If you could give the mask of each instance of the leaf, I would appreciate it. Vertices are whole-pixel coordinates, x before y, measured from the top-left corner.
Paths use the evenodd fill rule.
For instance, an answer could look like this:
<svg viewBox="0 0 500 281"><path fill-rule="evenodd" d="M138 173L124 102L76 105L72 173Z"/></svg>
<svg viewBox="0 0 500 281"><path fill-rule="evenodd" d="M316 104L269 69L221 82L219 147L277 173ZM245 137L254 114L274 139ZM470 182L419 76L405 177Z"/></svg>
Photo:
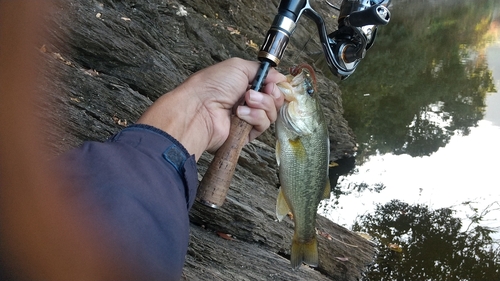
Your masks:
<svg viewBox="0 0 500 281"><path fill-rule="evenodd" d="M224 239L229 240L235 240L232 236L232 235L221 232L216 232L218 236Z"/></svg>
<svg viewBox="0 0 500 281"><path fill-rule="evenodd" d="M345 262L349 260L347 257L333 257L336 259L340 261Z"/></svg>
<svg viewBox="0 0 500 281"><path fill-rule="evenodd" d="M373 239L373 237L367 233L365 232L354 232L363 238L369 241L372 241Z"/></svg>
<svg viewBox="0 0 500 281"><path fill-rule="evenodd" d="M121 119L119 118L115 115L114 114L112 118L115 123L121 126L125 127L129 124L128 123L126 119Z"/></svg>
<svg viewBox="0 0 500 281"><path fill-rule="evenodd" d="M250 39L247 43L246 41L246 45L256 50L259 50L259 46L251 40Z"/></svg>
<svg viewBox="0 0 500 281"><path fill-rule="evenodd" d="M226 27L229 32L230 30L230 33L231 35L235 34L239 35L240 33L240 31L232 27L228 26L229 27Z"/></svg>
<svg viewBox="0 0 500 281"><path fill-rule="evenodd" d="M389 243L388 245L389 249L395 252L401 253L403 251L400 245L393 243Z"/></svg>

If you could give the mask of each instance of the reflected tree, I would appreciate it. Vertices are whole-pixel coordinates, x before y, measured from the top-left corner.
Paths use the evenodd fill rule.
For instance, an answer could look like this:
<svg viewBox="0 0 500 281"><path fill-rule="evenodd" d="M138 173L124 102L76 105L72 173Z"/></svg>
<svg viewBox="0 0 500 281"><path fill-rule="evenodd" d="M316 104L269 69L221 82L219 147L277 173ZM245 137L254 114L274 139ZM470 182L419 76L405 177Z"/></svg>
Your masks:
<svg viewBox="0 0 500 281"><path fill-rule="evenodd" d="M377 152L382 153L409 154L413 156L429 155L446 145L454 134L467 135L477 122L483 118L486 92L493 91L494 86L492 75L487 66L485 58L481 51L487 41L485 35L493 18L494 7L500 3L498 0L455 1L403 1L396 1L392 11L393 18L387 26L381 27L374 46L351 77L339 83L343 93L343 102L346 118L356 134L360 147L357 161L361 164L371 155ZM436 5L441 2L449 4Z"/></svg>
<svg viewBox="0 0 500 281"><path fill-rule="evenodd" d="M374 213L359 217L353 227L355 231L366 232L372 236L378 248L378 255L363 280L477 280L500 280L500 253L497 245L493 247L492 230L480 225L484 214L476 211L476 218L466 230L462 231L462 221L454 216L454 210L447 208L432 210L424 205L412 205L396 200L394 200L384 205L378 205Z"/></svg>

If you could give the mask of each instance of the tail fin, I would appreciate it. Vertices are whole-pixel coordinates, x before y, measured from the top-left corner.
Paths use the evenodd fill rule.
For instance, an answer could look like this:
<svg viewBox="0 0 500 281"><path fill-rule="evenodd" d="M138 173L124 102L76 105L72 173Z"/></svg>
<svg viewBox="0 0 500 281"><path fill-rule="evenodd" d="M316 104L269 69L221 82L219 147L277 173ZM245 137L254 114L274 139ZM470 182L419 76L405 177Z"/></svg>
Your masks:
<svg viewBox="0 0 500 281"><path fill-rule="evenodd" d="M291 257L290 259L292 268L295 269L301 266L302 262L306 263L310 266L314 267L318 266L319 259L318 256L318 246L316 237L314 236L310 241L303 243L300 242L294 237L292 242Z"/></svg>

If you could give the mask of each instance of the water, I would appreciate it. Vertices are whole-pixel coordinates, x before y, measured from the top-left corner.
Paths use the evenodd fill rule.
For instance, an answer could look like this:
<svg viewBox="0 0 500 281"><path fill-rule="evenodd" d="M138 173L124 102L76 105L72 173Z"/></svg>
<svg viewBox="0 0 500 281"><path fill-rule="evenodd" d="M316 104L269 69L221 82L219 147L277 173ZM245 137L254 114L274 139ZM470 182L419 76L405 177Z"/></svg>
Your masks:
<svg viewBox="0 0 500 281"><path fill-rule="evenodd" d="M380 252L366 279L371 280L500 280L500 255L498 245L500 241L500 188L497 164L500 154L500 2L493 0L463 1L401 1L393 1L391 24L380 28L376 43L351 77L339 83L343 93L345 116L357 136L359 151L356 157L357 167L353 173L340 178L337 187L338 197L322 204L319 212L345 227L370 233L374 237Z"/></svg>

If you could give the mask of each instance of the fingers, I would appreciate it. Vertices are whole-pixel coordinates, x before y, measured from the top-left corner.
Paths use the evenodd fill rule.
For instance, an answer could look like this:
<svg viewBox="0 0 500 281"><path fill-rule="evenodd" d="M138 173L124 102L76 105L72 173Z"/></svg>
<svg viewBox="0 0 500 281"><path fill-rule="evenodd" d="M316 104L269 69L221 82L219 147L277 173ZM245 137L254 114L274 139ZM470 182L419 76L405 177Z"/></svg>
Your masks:
<svg viewBox="0 0 500 281"><path fill-rule="evenodd" d="M253 127L250 133L247 137L247 142L248 142L259 136L261 134L270 126L271 122L264 110L256 109L251 108L247 106L239 106L237 109L237 114L239 118L252 125Z"/></svg>
<svg viewBox="0 0 500 281"><path fill-rule="evenodd" d="M277 113L284 101L283 95L274 82L266 85L263 89L263 93L252 90L248 90L245 94L246 105L237 107L237 114L239 118L254 126L249 136L248 141L250 141L262 134L270 125L270 124L275 122L277 118Z"/></svg>
<svg viewBox="0 0 500 281"><path fill-rule="evenodd" d="M284 101L284 95L283 93L278 87L275 83L268 83L270 84L266 84L262 90L263 92L273 98L274 106L275 104L276 109L278 109L283 105ZM278 81L281 82L283 81Z"/></svg>
<svg viewBox="0 0 500 281"><path fill-rule="evenodd" d="M251 90L247 90L249 85L253 82L260 66L260 63L255 61L249 61L238 58L232 58L200 71L191 77L184 88L189 90L194 96L199 98L210 119L208 131L213 132L209 144L214 143L214 139L227 138L228 127L224 126L230 113L233 109L235 104L238 104L244 94L246 105L238 107L236 113L239 118L254 126L247 139L249 141L263 133L277 118L277 110L282 106L284 99L283 95L275 84L286 80L286 77L273 68L270 69L259 92Z"/></svg>
<svg viewBox="0 0 500 281"><path fill-rule="evenodd" d="M254 126L253 127L246 141L251 141L263 133L270 125L276 121L279 108L284 104L284 96L275 83L286 81L286 77L277 71L272 69L267 76L266 83L261 92L259 92L252 90L248 90L245 94L246 106L239 106L237 110L237 114L239 118Z"/></svg>

